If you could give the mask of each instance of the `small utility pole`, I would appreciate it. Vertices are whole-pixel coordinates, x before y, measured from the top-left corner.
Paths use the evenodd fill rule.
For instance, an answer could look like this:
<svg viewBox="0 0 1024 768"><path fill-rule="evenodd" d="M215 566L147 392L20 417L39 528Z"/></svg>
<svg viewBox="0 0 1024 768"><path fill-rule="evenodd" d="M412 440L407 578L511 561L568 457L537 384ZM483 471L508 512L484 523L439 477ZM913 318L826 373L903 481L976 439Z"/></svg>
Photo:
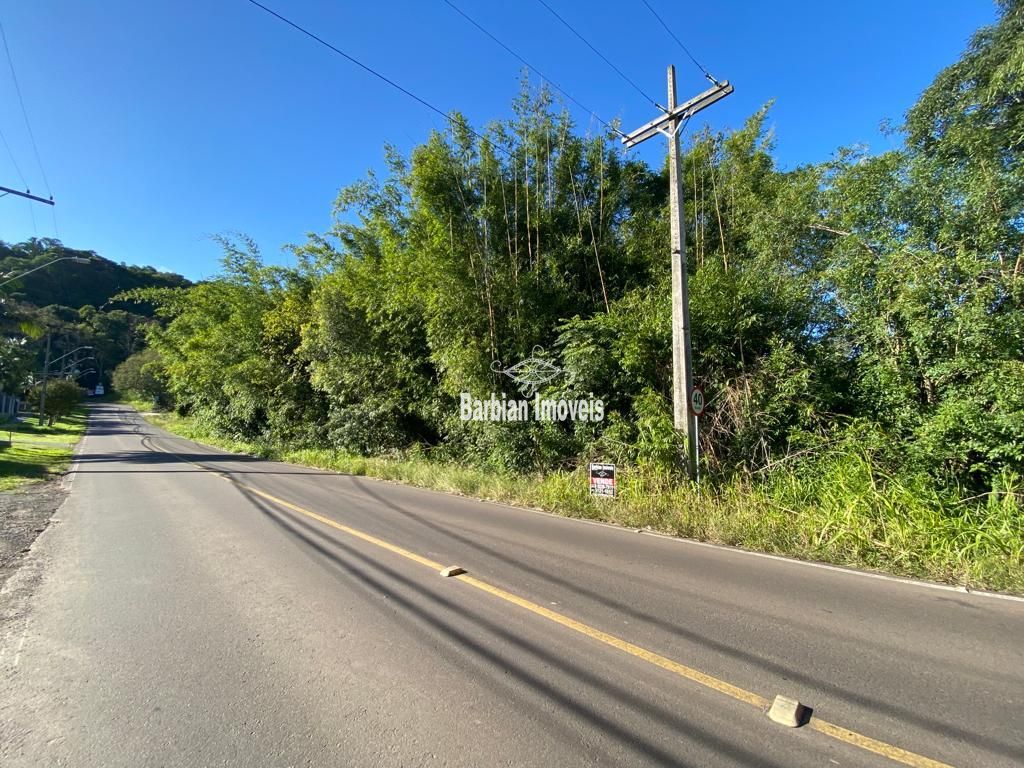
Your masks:
<svg viewBox="0 0 1024 768"><path fill-rule="evenodd" d="M674 425L677 430L686 430L687 469L691 479L697 480L697 416L693 413L690 398L694 390L685 234L685 212L679 138L681 127L690 117L733 92L733 88L728 82L716 83L712 88L680 105L676 106L676 82L674 65L668 66L668 104L666 113L621 139L627 147L632 147L657 134L665 135L669 141L671 232L673 385L673 405Z"/></svg>
<svg viewBox="0 0 1024 768"><path fill-rule="evenodd" d="M40 395L39 417L39 425L44 426L45 409L45 405L48 377L48 372L50 361L51 339L51 333L48 329L45 354L44 358L43 379Z"/></svg>

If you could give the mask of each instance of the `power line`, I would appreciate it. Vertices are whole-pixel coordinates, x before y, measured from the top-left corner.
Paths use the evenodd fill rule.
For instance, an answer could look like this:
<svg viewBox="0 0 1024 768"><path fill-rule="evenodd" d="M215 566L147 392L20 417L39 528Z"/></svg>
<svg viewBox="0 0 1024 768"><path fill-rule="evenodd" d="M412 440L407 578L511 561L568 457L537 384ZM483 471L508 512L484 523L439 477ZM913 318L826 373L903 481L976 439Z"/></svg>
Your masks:
<svg viewBox="0 0 1024 768"><path fill-rule="evenodd" d="M3 43L21 109L31 142L38 166L48 193L52 197L52 192L42 163L40 157L37 145L30 123L20 87L16 74L13 62L2 23L0 23L0 37Z"/></svg>
<svg viewBox="0 0 1024 768"><path fill-rule="evenodd" d="M7 141L5 136L0 129L0 139L3 143L19 178L20 178L23 187L27 190L28 186L27 182Z"/></svg>
<svg viewBox="0 0 1024 768"><path fill-rule="evenodd" d="M613 70L647 100L663 111L667 111L664 106L655 100L642 89L631 79L627 76L570 24L560 15L544 0L537 0L542 5L577 37L583 42Z"/></svg>
<svg viewBox="0 0 1024 768"><path fill-rule="evenodd" d="M624 135L621 131L603 119L595 112L580 102L529 62L514 50L495 36L457 6L450 0L443 1L480 31L518 60L526 67L534 72L564 96L593 117L611 131L620 136Z"/></svg>
<svg viewBox="0 0 1024 768"><path fill-rule="evenodd" d="M488 143L508 155L510 154L505 148L493 143L487 138L464 123L461 123L445 112L364 63L351 56L312 32L255 0L246 0L251 4L257 7L337 54L439 115L453 125L458 124L473 136L480 140Z"/></svg>
<svg viewBox="0 0 1024 768"><path fill-rule="evenodd" d="M675 41L689 58L703 73L707 79L717 86L721 83L704 67L699 63L696 59L647 0L641 0L648 9L660 23L665 30Z"/></svg>
<svg viewBox="0 0 1024 768"><path fill-rule="evenodd" d="M0 139L6 148L11 161L24 188L28 192L29 186L1 129L0 131ZM32 224L32 228L35 235L38 235L34 214L31 202L29 200L29 211ZM6 191L1 196L5 196L11 193Z"/></svg>

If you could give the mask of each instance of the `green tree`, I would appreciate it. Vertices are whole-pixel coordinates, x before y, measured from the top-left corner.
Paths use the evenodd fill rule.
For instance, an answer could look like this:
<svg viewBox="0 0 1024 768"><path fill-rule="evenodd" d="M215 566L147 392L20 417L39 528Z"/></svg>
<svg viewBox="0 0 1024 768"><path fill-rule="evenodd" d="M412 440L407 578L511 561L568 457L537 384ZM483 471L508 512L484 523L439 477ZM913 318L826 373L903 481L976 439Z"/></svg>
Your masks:
<svg viewBox="0 0 1024 768"><path fill-rule="evenodd" d="M85 394L84 390L73 381L64 379L54 379L48 382L46 390L45 415L51 427L56 419L69 415L82 400ZM41 396L42 384L35 386L31 393L33 401L38 404Z"/></svg>
<svg viewBox="0 0 1024 768"><path fill-rule="evenodd" d="M872 158L848 152L830 167L826 230L835 237L830 255L829 290L847 354L856 369L853 394L857 412L889 430L895 451L948 480L986 488L1001 471L1024 463L1024 420L1018 383L1024 373L1024 273L1021 248L1024 231L1024 168L1021 163L1024 134L1024 5L1005 1L1000 22L977 32L963 58L940 74L906 116L906 148Z"/></svg>
<svg viewBox="0 0 1024 768"><path fill-rule="evenodd" d="M128 357L114 370L112 378L113 387L117 392L148 400L161 407L168 407L171 403L171 398L163 379L165 375L158 352L152 348L147 348Z"/></svg>

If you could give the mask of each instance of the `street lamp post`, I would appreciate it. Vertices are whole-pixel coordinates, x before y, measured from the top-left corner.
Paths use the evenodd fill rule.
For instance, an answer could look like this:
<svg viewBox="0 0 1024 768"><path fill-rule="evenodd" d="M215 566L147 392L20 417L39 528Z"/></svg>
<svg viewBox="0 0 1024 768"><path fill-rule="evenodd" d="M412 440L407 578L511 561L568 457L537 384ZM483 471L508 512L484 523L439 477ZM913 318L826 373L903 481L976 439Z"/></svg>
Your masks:
<svg viewBox="0 0 1024 768"><path fill-rule="evenodd" d="M87 264L91 262L90 258L78 256L66 256L58 258L20 274L10 278L0 283L1 288L9 283L52 265L58 262L68 260L81 264Z"/></svg>
<svg viewBox="0 0 1024 768"><path fill-rule="evenodd" d="M80 256L61 256L46 263L0 282L0 288L28 275L62 261L72 261L79 264L89 264L93 259ZM49 367L50 361L51 333L47 330L47 342L44 360L44 373L40 399L39 422L40 426L44 425L45 401ZM57 360L63 359L65 355ZM9 192L14 190L5 190Z"/></svg>
<svg viewBox="0 0 1024 768"><path fill-rule="evenodd" d="M69 372L77 365L88 360L98 361L95 355L86 355L86 356L69 361L62 366L59 375L65 374Z"/></svg>
<svg viewBox="0 0 1024 768"><path fill-rule="evenodd" d="M92 350L95 348L90 345L82 345L77 347L69 352L51 361L51 363L55 363L73 354L82 350ZM88 355L87 357L82 359L88 359Z"/></svg>
<svg viewBox="0 0 1024 768"><path fill-rule="evenodd" d="M47 337L47 346L44 360L43 379L40 395L39 426L44 426L45 410L45 401L47 388L49 369L51 362L49 358L50 352L50 345L51 335L48 330ZM83 349L93 349L93 347L88 345L83 345L51 361L55 363Z"/></svg>

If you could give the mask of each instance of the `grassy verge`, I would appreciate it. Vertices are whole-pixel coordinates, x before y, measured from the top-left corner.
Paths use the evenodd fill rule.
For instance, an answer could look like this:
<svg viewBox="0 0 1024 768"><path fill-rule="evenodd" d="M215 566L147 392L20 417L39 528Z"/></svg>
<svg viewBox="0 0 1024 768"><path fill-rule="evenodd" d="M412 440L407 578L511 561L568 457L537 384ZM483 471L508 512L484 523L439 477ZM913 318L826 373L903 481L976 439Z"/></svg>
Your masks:
<svg viewBox="0 0 1024 768"><path fill-rule="evenodd" d="M96 403L108 403L126 405L143 414L155 413L158 410L152 402L114 391L108 391L105 395L91 398L90 401Z"/></svg>
<svg viewBox="0 0 1024 768"><path fill-rule="evenodd" d="M30 422L6 422L0 425L0 439L6 442L10 436L13 442L9 447L0 448L0 491L8 491L26 484L50 478L65 471L70 463L74 445L85 431L86 423L85 411L81 410L70 416L56 420L53 426L40 426L34 420Z"/></svg>
<svg viewBox="0 0 1024 768"><path fill-rule="evenodd" d="M584 469L531 476L508 476L455 464L443 464L420 457L370 458L340 454L330 450L247 443L212 434L190 419L164 414L148 417L152 423L183 437L266 458L377 478L540 509L568 516L593 519L765 552L968 586L1024 594L1024 507L1019 478L1008 478L1005 492L971 500L937 490L923 478L905 479L883 476L862 453L839 454L811 476L783 472L758 482L742 477L722 486L694 488L648 472L627 468L620 473L618 499L608 500L589 497Z"/></svg>

